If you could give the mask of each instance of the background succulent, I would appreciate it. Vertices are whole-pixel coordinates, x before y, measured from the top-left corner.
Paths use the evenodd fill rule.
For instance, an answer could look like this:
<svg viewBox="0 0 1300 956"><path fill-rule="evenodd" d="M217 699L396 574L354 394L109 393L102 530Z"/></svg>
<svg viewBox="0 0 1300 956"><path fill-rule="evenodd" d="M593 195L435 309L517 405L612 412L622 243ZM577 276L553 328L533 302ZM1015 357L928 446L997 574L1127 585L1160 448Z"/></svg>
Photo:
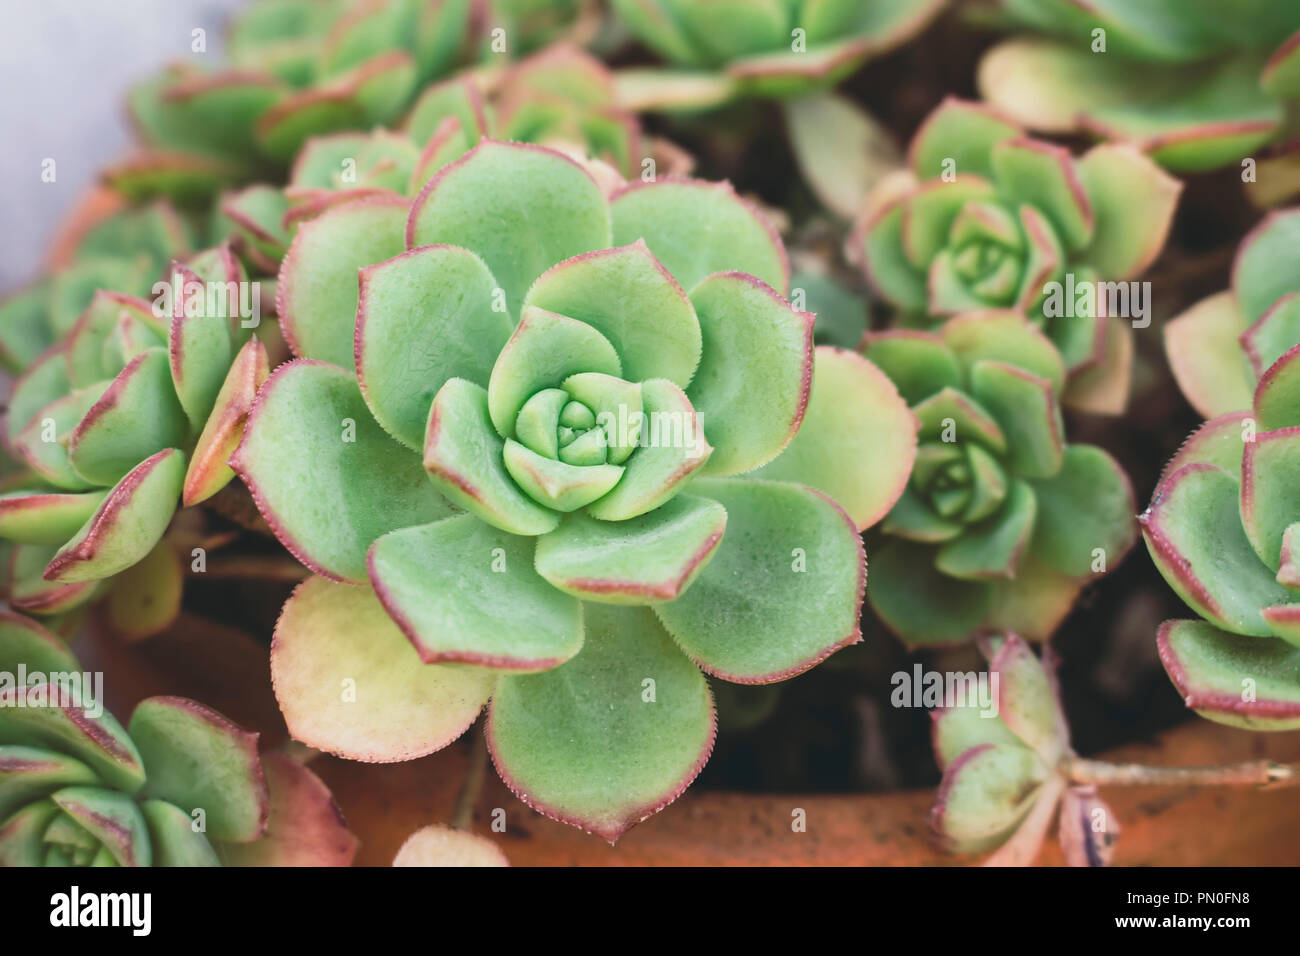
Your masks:
<svg viewBox="0 0 1300 956"><path fill-rule="evenodd" d="M1070 609L1084 584L1116 566L1136 539L1133 492L1125 474L1108 454L1096 446L1066 443L1058 400L1066 372L1056 348L1017 312L966 313L949 321L934 333L903 329L866 335L863 352L896 383L918 420L920 445L908 486L880 527L889 540L874 550L869 598L879 617L909 645L954 642L986 629L1013 629L1036 641L1048 637Z"/></svg>
<svg viewBox="0 0 1300 956"><path fill-rule="evenodd" d="M640 173L646 157L654 161L653 173L687 172L688 165L680 154L644 140L636 116L614 105L612 75L602 63L572 46L557 44L503 70L468 72L424 90L398 131L345 132L310 138L294 161L287 186L282 190L262 183L226 196L221 207L241 247L262 270L275 273L299 223L337 204L371 195L415 196L433 174L468 151L481 137L538 143L562 149L584 162L611 186Z"/></svg>
<svg viewBox="0 0 1300 956"><path fill-rule="evenodd" d="M1289 109L1300 99L1300 6L1273 0L1240 0L1231 4L1208 0L1102 0L1085 4L1067 0L998 0L1008 26L1028 32L1001 43L986 54L978 72L982 97L1032 128L1053 133L1084 131L1109 139L1132 141L1168 169L1189 172L1239 164L1261 147L1296 131Z"/></svg>
<svg viewBox="0 0 1300 956"><path fill-rule="evenodd" d="M80 665L59 639L28 619L0 610L0 797L0 866L98 866L349 865L357 847L325 785L303 766L280 754L258 755L257 734L247 733L204 705L179 697L153 697L138 703L126 728L104 710L84 683L51 683L83 677ZM19 674L40 675L43 682L17 686Z"/></svg>
<svg viewBox="0 0 1300 956"><path fill-rule="evenodd" d="M1165 348L1170 367L1185 398L1205 419L1250 408L1257 384L1265 370L1300 341L1300 208L1271 213L1240 244L1232 270L1231 289L1205 298L1164 326Z"/></svg>
<svg viewBox="0 0 1300 956"><path fill-rule="evenodd" d="M1152 560L1173 589L1204 621L1166 621L1159 633L1161 660L1190 708L1217 722L1259 730L1300 728L1300 576L1293 556L1300 531L1300 503L1296 499L1300 444L1300 347L1297 343L1263 371L1255 388L1252 408L1214 417L1191 435L1169 464L1140 522Z"/></svg>
<svg viewBox="0 0 1300 956"><path fill-rule="evenodd" d="M931 821L945 848L958 853L981 853L997 849L987 863L1025 866L1033 861L1056 815L1060 840L1068 865L1093 866L1108 864L1119 829L1109 808L1098 797L1094 786L1072 782L1061 763L1072 754L1052 661L1040 661L1015 634L1001 634L979 642L988 663L989 688L996 694L995 711L981 709L972 702L948 701L945 707L932 713L934 751L943 776Z"/></svg>
<svg viewBox="0 0 1300 956"><path fill-rule="evenodd" d="M437 750L464 731L491 697L488 737L499 772L529 806L613 839L685 790L709 755L714 735L713 703L701 669L722 679L755 684L793 676L858 637L865 567L858 530L877 521L900 493L914 454L912 417L888 379L858 355L826 348L814 354L811 317L789 306L786 253L770 227L726 185L679 179L632 184L607 196L581 165L550 149L485 140L430 181L414 203L388 196L350 201L302 225L280 271L281 322L299 360L282 367L264 385L233 463L282 542L315 573L284 606L271 652L276 693L295 738L358 760L399 760ZM357 702L338 701L339 680L357 682Z"/></svg>
<svg viewBox="0 0 1300 956"><path fill-rule="evenodd" d="M576 0L258 0L239 15L229 32L229 67L209 73L186 62L140 85L130 96L131 112L147 151L108 171L108 183L131 198L161 193L189 200L209 196L227 182L252 179L261 171L285 166L309 137L344 130L364 129L396 121L424 85L483 55L516 56L557 35L581 7Z"/></svg>
<svg viewBox="0 0 1300 956"><path fill-rule="evenodd" d="M625 104L634 108L697 108L717 105L737 95L783 96L828 86L847 76L869 58L901 44L924 28L945 5L942 0L679 0L612 0L612 7L623 24L656 53L681 70L628 70L620 78L620 95Z"/></svg>
<svg viewBox="0 0 1300 956"><path fill-rule="evenodd" d="M925 327L952 315L987 309L1015 309L1041 329L1061 353L1069 379L1064 394L1065 403L1092 411L1119 414L1127 402L1133 348L1129 320L1105 316L1106 303L1079 306L1078 289L1138 276L1161 252L1182 186L1131 146L1103 144L1076 160L1066 149L1026 137L1017 125L979 104L949 98L919 127L908 154L909 173L884 180L873 195L848 248L875 290L898 309L901 324ZM1056 296L1047 285L1062 283Z"/></svg>
<svg viewBox="0 0 1300 956"><path fill-rule="evenodd" d="M180 605L181 560L163 539L178 502L189 506L210 498L234 476L225 461L237 442L254 393L268 373L267 352L240 310L249 286L244 271L227 246L206 251L173 266L175 294L150 300L99 290L68 333L34 360L14 383L5 418L5 442L25 471L0 498L0 536L15 543L10 559L9 601L29 613L55 614L86 603L112 587L117 590L119 624L138 633L149 633L168 624ZM134 605L141 614L133 623L128 609ZM219 288L220 299L207 294Z"/></svg>

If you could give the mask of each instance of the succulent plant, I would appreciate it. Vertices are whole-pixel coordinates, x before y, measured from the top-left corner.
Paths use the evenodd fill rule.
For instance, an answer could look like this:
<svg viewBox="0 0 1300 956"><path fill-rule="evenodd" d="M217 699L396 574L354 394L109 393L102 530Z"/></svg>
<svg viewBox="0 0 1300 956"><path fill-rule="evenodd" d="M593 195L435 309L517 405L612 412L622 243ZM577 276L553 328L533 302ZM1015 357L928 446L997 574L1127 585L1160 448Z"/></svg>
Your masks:
<svg viewBox="0 0 1300 956"><path fill-rule="evenodd" d="M785 96L831 86L858 68L865 61L899 45L921 31L946 4L943 0L615 0L611 3L619 19L637 38L678 69L626 70L619 80L623 104L636 109L710 108L739 95Z"/></svg>
<svg viewBox="0 0 1300 956"><path fill-rule="evenodd" d="M997 849L987 863L1024 866L1033 861L1056 814L1060 842L1069 866L1094 866L1108 864L1119 829L1113 814L1090 784L1075 783L1062 763L1072 755L1067 725L1060 703L1053 661L1040 661L1016 634L1003 634L980 640L980 648L988 660L988 685L996 696L993 709L985 710L969 701L946 701L946 706L932 713L934 752L944 776L930 822L948 850L959 853L982 853Z"/></svg>
<svg viewBox="0 0 1300 956"><path fill-rule="evenodd" d="M428 88L415 103L400 131L383 130L331 134L310 139L296 158L285 190L258 184L226 197L222 205L241 249L261 268L274 274L299 224L338 204L368 196L384 195L413 197L436 172L468 151L481 137L537 143L558 148L581 160L610 187L641 171L645 146L657 147L662 157L651 155L657 173L660 157L668 174L687 171L680 156L658 144L644 143L636 116L613 105L613 76L601 62L571 46L557 44L497 73L466 73Z"/></svg>
<svg viewBox="0 0 1300 956"><path fill-rule="evenodd" d="M936 332L903 329L867 334L862 351L897 384L919 422L919 448L907 488L880 527L888 540L873 551L870 600L879 617L909 645L955 642L987 629L1009 629L1035 641L1048 637L1071 608L1084 584L1114 568L1136 540L1133 491L1123 470L1098 446L1065 443L1058 399L1066 374L1057 350L1017 312L968 313L951 319Z"/></svg>
<svg viewBox="0 0 1300 956"><path fill-rule="evenodd" d="M80 866L349 865L357 847L324 783L304 767L280 753L258 754L258 737L197 702L179 697L151 697L137 704L126 729L93 696L78 662L57 637L21 615L0 609L0 866Z"/></svg>
<svg viewBox="0 0 1300 956"><path fill-rule="evenodd" d="M897 308L901 325L926 327L948 316L988 309L1016 309L1042 330L1061 353L1069 379L1063 398L1067 404L1096 412L1119 414L1127 402L1133 346L1129 319L1107 314L1110 292L1099 283L1121 283L1138 275L1156 258L1165 241L1182 185L1129 145L1101 144L1076 160L1066 149L1026 137L1020 127L982 105L948 98L923 123L909 147L909 173L886 180L873 195L848 248L877 292Z"/></svg>
<svg viewBox="0 0 1300 956"><path fill-rule="evenodd" d="M1147 509L1139 518L1152 560L1173 589L1203 620L1168 621L1160 628L1158 640L1162 662L1190 708L1213 721L1260 731L1300 728L1300 580L1293 555L1300 528L1300 504L1297 500L1300 423L1300 343L1293 345L1261 373L1250 408L1214 417L1192 434L1168 465Z"/></svg>
<svg viewBox="0 0 1300 956"><path fill-rule="evenodd" d="M424 85L487 53L511 56L529 51L555 35L576 13L579 3L524 0L259 0L240 13L228 37L230 67L211 73L183 63L142 84L130 94L130 111L146 147L145 152L110 170L105 178L115 189L132 198L161 193L189 201L211 195L226 183L249 180L289 163L309 137L388 124L398 119Z"/></svg>
<svg viewBox="0 0 1300 956"><path fill-rule="evenodd" d="M1266 369L1300 341L1300 208L1271 213L1244 239L1236 255L1232 273L1232 288L1204 299L1164 325L1165 351L1176 381L1190 404L1206 419L1250 408L1257 384Z"/></svg>
<svg viewBox="0 0 1300 956"><path fill-rule="evenodd" d="M87 603L111 586L117 591L119 624L130 625L132 604L141 612L131 627L139 634L154 632L169 623L179 605L181 570L179 559L162 539L179 501L188 507L212 496L234 476L225 461L240 436L254 393L269 371L266 351L241 314L241 295L250 285L228 246L204 251L173 268L174 284L152 302L117 292L98 290L74 326L27 367L14 384L5 419L5 442L27 473L0 496L0 537L16 543L10 558L9 602L26 613L56 614Z"/></svg>
<svg viewBox="0 0 1300 956"><path fill-rule="evenodd" d="M1300 101L1300 5L1272 0L1239 0L1230 4L1209 0L1092 0L999 0L1012 28L1028 31L992 48L979 66L979 85L983 98L1032 128L1051 133L1085 131L1107 139L1132 141L1168 169L1198 171L1239 164L1259 148L1297 131L1287 110Z"/></svg>
<svg viewBox="0 0 1300 956"><path fill-rule="evenodd" d="M726 185L675 179L628 185L608 197L579 163L544 147L484 140L427 183L414 203L386 195L340 204L301 226L280 270L280 318L298 360L278 368L261 390L232 463L280 540L314 574L285 604L271 649L276 694L293 736L309 745L355 759L390 762L433 752L464 732L491 697L487 734L498 771L527 805L612 839L680 795L708 758L715 716L705 676L755 684L789 678L857 639L865 565L859 532L889 510L909 472L916 442L910 412L886 377L857 354L812 345L812 317L789 306L786 252L769 226Z"/></svg>
<svg viewBox="0 0 1300 956"><path fill-rule="evenodd" d="M192 249L192 227L166 202L157 202L134 209L114 211L92 224L76 242L65 265L28 286L5 297L0 304L0 367L12 374L20 373L73 328L97 289L112 288L133 295L145 295L171 258L189 254Z"/></svg>

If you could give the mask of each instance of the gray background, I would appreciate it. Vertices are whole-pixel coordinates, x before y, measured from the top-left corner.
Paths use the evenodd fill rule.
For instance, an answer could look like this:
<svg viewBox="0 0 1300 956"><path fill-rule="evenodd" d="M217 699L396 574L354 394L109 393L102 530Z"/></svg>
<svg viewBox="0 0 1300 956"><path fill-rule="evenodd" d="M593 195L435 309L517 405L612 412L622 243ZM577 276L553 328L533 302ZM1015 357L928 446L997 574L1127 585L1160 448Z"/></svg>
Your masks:
<svg viewBox="0 0 1300 956"><path fill-rule="evenodd" d="M104 167L130 152L131 133L122 102L126 88L172 61L194 58L215 68L221 61L225 22L242 0L0 0L0 294L39 274L48 246L60 223ZM190 53L191 31L197 27L207 29L207 54ZM56 160L57 180L48 184L41 181L41 163L46 156Z"/></svg>

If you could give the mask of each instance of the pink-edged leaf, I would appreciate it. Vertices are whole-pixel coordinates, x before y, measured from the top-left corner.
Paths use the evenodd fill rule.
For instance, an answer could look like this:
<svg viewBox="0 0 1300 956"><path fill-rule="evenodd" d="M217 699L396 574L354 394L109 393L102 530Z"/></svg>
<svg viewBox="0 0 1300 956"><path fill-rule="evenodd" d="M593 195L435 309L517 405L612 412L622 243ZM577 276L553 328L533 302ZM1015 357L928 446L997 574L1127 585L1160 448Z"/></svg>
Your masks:
<svg viewBox="0 0 1300 956"><path fill-rule="evenodd" d="M94 786L68 786L57 791L49 797L69 817L95 837L109 852L119 865L131 867L149 866L154 862L147 824L139 807L128 795Z"/></svg>
<svg viewBox="0 0 1300 956"><path fill-rule="evenodd" d="M271 671L275 693L291 735L305 744L354 760L379 763L408 760L439 750L462 734L474 721L494 688L495 673L478 667L425 664L369 588L337 584L315 575L300 584L286 603L276 626L271 651Z"/></svg>
<svg viewBox="0 0 1300 956"><path fill-rule="evenodd" d="M495 765L510 789L532 808L552 818L594 832L612 842L633 825L654 814L677 798L696 777L712 750L716 729L713 702L705 679L693 663L684 656L648 609L590 605L585 608L586 638L582 652L561 667L531 675L502 677L491 705L487 736Z"/></svg>
<svg viewBox="0 0 1300 956"><path fill-rule="evenodd" d="M582 645L582 614L579 602L553 588L533 567L533 542L528 538L499 531L471 515L460 515L430 524L393 531L377 540L367 556L371 583L385 610L414 646L424 663L457 662L504 670L527 671L553 668L575 655Z"/></svg>
<svg viewBox="0 0 1300 956"><path fill-rule="evenodd" d="M251 338L237 353L196 444L186 473L181 502L187 507L200 503L213 495L228 483L235 475L227 462L244 435L244 428L258 390L269 376L269 365L266 351L259 339Z"/></svg>
<svg viewBox="0 0 1300 956"><path fill-rule="evenodd" d="M1167 323L1163 330L1166 354L1179 389L1196 410L1207 418L1249 407L1255 380L1237 342L1245 328L1245 319L1234 293L1225 291L1203 300Z"/></svg>
<svg viewBox="0 0 1300 956"><path fill-rule="evenodd" d="M1121 829L1113 811L1099 796L1095 786L1074 785L1067 788L1061 798L1059 821L1059 839L1068 866L1110 866Z"/></svg>
<svg viewBox="0 0 1300 956"><path fill-rule="evenodd" d="M799 429L790 445L776 458L753 473L756 478L804 483L829 495L843 507L861 531L877 523L892 508L906 486L916 454L917 421L892 381L878 368L859 354L827 346L816 348L814 373L809 402Z"/></svg>
<svg viewBox="0 0 1300 956"><path fill-rule="evenodd" d="M1294 730L1300 727L1300 648L1279 639L1247 636L1225 632L1204 621L1172 620L1160 625L1157 642L1162 663L1189 708L1215 722L1253 730Z"/></svg>
<svg viewBox="0 0 1300 956"><path fill-rule="evenodd" d="M54 545L62 544L77 531L94 512L105 497L106 492L98 491L79 493L32 491L17 491L0 496L0 537L23 544Z"/></svg>
<svg viewBox="0 0 1300 956"><path fill-rule="evenodd" d="M350 866L360 843L348 829L341 813L328 788L313 772L283 754L271 752L262 756L261 761L269 794L269 812L264 832L258 840L246 843L221 843L216 850L226 866Z"/></svg>
<svg viewBox="0 0 1300 956"><path fill-rule="evenodd" d="M186 459L182 451L172 448L160 451L141 462L118 482L81 529L52 559L44 575L47 580L62 583L91 581L108 577L128 568L149 553L161 538L175 510L183 481Z"/></svg>
<svg viewBox="0 0 1300 956"><path fill-rule="evenodd" d="M980 852L1002 844L1031 811L1047 775L1044 766L1030 749L1016 744L980 744L964 752L946 767L931 818L931 825L947 849L953 852Z"/></svg>
<svg viewBox="0 0 1300 956"><path fill-rule="evenodd" d="M671 602L655 605L655 612L687 654L711 675L738 683L768 683L801 674L841 648L860 641L859 619L866 578L866 562L856 525L836 503L821 493L798 484L742 479L699 479L691 485L692 492L722 503L727 512L727 530L713 557L684 595Z"/></svg>
<svg viewBox="0 0 1300 956"><path fill-rule="evenodd" d="M366 581L365 554L375 539L390 531L443 518L453 510L429 482L417 456L389 436L371 416L352 373L323 362L300 360L280 366L261 389L246 423L244 437L229 462L250 488L257 506L285 547L306 566L335 580Z"/></svg>

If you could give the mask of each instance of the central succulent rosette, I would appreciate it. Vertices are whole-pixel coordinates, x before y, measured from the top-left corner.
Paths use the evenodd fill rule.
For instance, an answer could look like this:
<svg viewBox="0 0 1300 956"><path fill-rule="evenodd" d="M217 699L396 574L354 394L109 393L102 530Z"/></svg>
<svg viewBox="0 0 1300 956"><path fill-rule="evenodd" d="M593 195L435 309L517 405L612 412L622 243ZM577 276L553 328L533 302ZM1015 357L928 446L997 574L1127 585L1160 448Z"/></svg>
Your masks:
<svg viewBox="0 0 1300 956"><path fill-rule="evenodd" d="M676 798L703 766L714 740L714 707L703 672L737 683L763 683L794 676L857 639L866 565L858 530L879 520L901 493L915 450L915 426L905 403L883 373L855 353L812 346L812 317L789 305L786 252L768 224L726 185L674 179L624 185L608 196L580 164L550 149L486 140L428 181L414 202L384 195L345 202L302 224L280 271L278 314L298 360L280 367L264 385L233 463L281 541L315 573L286 604L271 651L276 692L292 734L305 743L356 759L400 761L441 748L469 727L490 698L488 737L499 772L528 805L611 838Z"/></svg>

